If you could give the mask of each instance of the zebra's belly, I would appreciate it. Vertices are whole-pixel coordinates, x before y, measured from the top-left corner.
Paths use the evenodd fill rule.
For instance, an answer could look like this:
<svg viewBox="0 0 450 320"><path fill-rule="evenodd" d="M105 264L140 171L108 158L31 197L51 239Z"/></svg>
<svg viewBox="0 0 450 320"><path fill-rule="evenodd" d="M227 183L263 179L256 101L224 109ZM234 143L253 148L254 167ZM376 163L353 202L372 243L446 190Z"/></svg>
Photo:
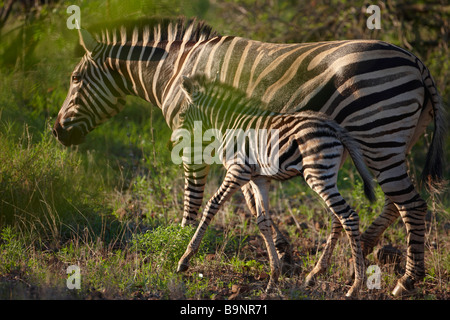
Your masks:
<svg viewBox="0 0 450 320"><path fill-rule="evenodd" d="M288 180L294 177L301 176L303 175L302 168L300 164L296 164L298 165L291 165L287 167L283 168L277 167L279 168L264 168L264 170L263 171L260 167L255 170L253 175L254 177L261 176L267 177L274 180L283 181Z"/></svg>

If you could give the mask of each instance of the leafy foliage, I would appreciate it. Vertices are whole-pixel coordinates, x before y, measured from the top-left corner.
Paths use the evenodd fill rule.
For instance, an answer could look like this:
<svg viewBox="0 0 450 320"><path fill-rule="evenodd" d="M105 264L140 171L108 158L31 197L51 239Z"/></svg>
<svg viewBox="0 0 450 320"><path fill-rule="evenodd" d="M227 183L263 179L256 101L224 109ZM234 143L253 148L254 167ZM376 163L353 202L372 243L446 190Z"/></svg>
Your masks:
<svg viewBox="0 0 450 320"><path fill-rule="evenodd" d="M132 247L139 251L142 251L144 259L155 261L161 264L156 268L163 270L169 267L173 269L175 268L178 261L183 254L195 230L191 227L182 228L181 226L172 224L168 226L159 226L155 229L150 231L150 230L143 234L139 234L134 237L132 241ZM200 256L205 249L205 241L199 251Z"/></svg>

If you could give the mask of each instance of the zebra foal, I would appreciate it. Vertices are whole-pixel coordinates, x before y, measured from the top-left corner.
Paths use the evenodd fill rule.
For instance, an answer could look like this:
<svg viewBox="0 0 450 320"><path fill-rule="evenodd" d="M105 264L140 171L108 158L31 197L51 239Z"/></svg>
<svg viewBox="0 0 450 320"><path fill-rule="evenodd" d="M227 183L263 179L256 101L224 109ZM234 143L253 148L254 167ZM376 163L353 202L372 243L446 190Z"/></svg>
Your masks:
<svg viewBox="0 0 450 320"><path fill-rule="evenodd" d="M216 129L222 136L218 150L219 157L227 171L226 175L219 189L207 203L200 223L184 254L179 261L178 272L187 270L190 258L197 252L207 227L221 206L240 188L249 183L255 191L256 221L268 251L271 270L271 275L267 289L273 289L280 274L280 261L272 237L272 222L268 213L269 200L268 195L270 180L274 179L283 181L296 176L303 176L308 185L323 199L334 215L333 227L339 228L341 224L350 239L355 271L355 281L346 295L350 296L357 293L363 281L365 271L359 231L359 217L340 194L336 185L339 168L347 150L363 180L365 194L371 200L375 199L370 172L366 168L360 151L357 144L343 128L323 114L312 112L300 112L293 114L280 114L266 110L258 109L258 101L246 98L244 94L224 84L207 81L203 76L194 76L190 78L185 77L182 85L188 97L188 102L180 115L181 127L193 133L195 121L201 121L204 129ZM271 133L256 137L266 148L255 148L256 144L235 144L234 137L237 130ZM194 156L203 150L193 149Z"/></svg>

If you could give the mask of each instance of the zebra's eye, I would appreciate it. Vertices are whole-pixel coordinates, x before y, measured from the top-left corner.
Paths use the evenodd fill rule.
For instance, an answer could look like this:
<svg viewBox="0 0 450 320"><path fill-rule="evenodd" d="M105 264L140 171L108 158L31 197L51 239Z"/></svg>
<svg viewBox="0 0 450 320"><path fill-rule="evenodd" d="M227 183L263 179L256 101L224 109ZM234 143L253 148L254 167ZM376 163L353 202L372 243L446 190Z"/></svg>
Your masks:
<svg viewBox="0 0 450 320"><path fill-rule="evenodd" d="M72 82L74 83L78 83L81 79L82 78L78 75L72 75Z"/></svg>

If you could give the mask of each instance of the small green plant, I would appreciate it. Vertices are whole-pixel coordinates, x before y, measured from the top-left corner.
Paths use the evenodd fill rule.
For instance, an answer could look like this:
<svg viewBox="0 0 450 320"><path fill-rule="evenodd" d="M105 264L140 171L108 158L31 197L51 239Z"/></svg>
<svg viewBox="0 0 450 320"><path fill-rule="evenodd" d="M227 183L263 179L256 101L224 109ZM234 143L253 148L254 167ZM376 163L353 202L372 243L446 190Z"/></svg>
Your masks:
<svg viewBox="0 0 450 320"><path fill-rule="evenodd" d="M234 256L233 258L232 256L230 263L233 267L236 272L254 272L259 273L263 270L264 266L264 265L254 259L246 261L241 259L236 256Z"/></svg>
<svg viewBox="0 0 450 320"><path fill-rule="evenodd" d="M178 261L184 253L194 233L194 228L190 226L182 227L176 224L170 224L166 226L161 225L154 229L142 234L135 235L131 243L133 249L139 252L143 255L143 259L148 261L155 265L158 271L169 270L175 269ZM206 252L206 249L208 245L208 239L204 239L200 248L196 256L199 257Z"/></svg>
<svg viewBox="0 0 450 320"><path fill-rule="evenodd" d="M17 271L22 267L24 261L26 260L27 256L26 250L24 249L25 245L23 241L21 241L17 233L12 227L9 226L2 229L0 235L0 259L2 262L0 265L0 275Z"/></svg>

